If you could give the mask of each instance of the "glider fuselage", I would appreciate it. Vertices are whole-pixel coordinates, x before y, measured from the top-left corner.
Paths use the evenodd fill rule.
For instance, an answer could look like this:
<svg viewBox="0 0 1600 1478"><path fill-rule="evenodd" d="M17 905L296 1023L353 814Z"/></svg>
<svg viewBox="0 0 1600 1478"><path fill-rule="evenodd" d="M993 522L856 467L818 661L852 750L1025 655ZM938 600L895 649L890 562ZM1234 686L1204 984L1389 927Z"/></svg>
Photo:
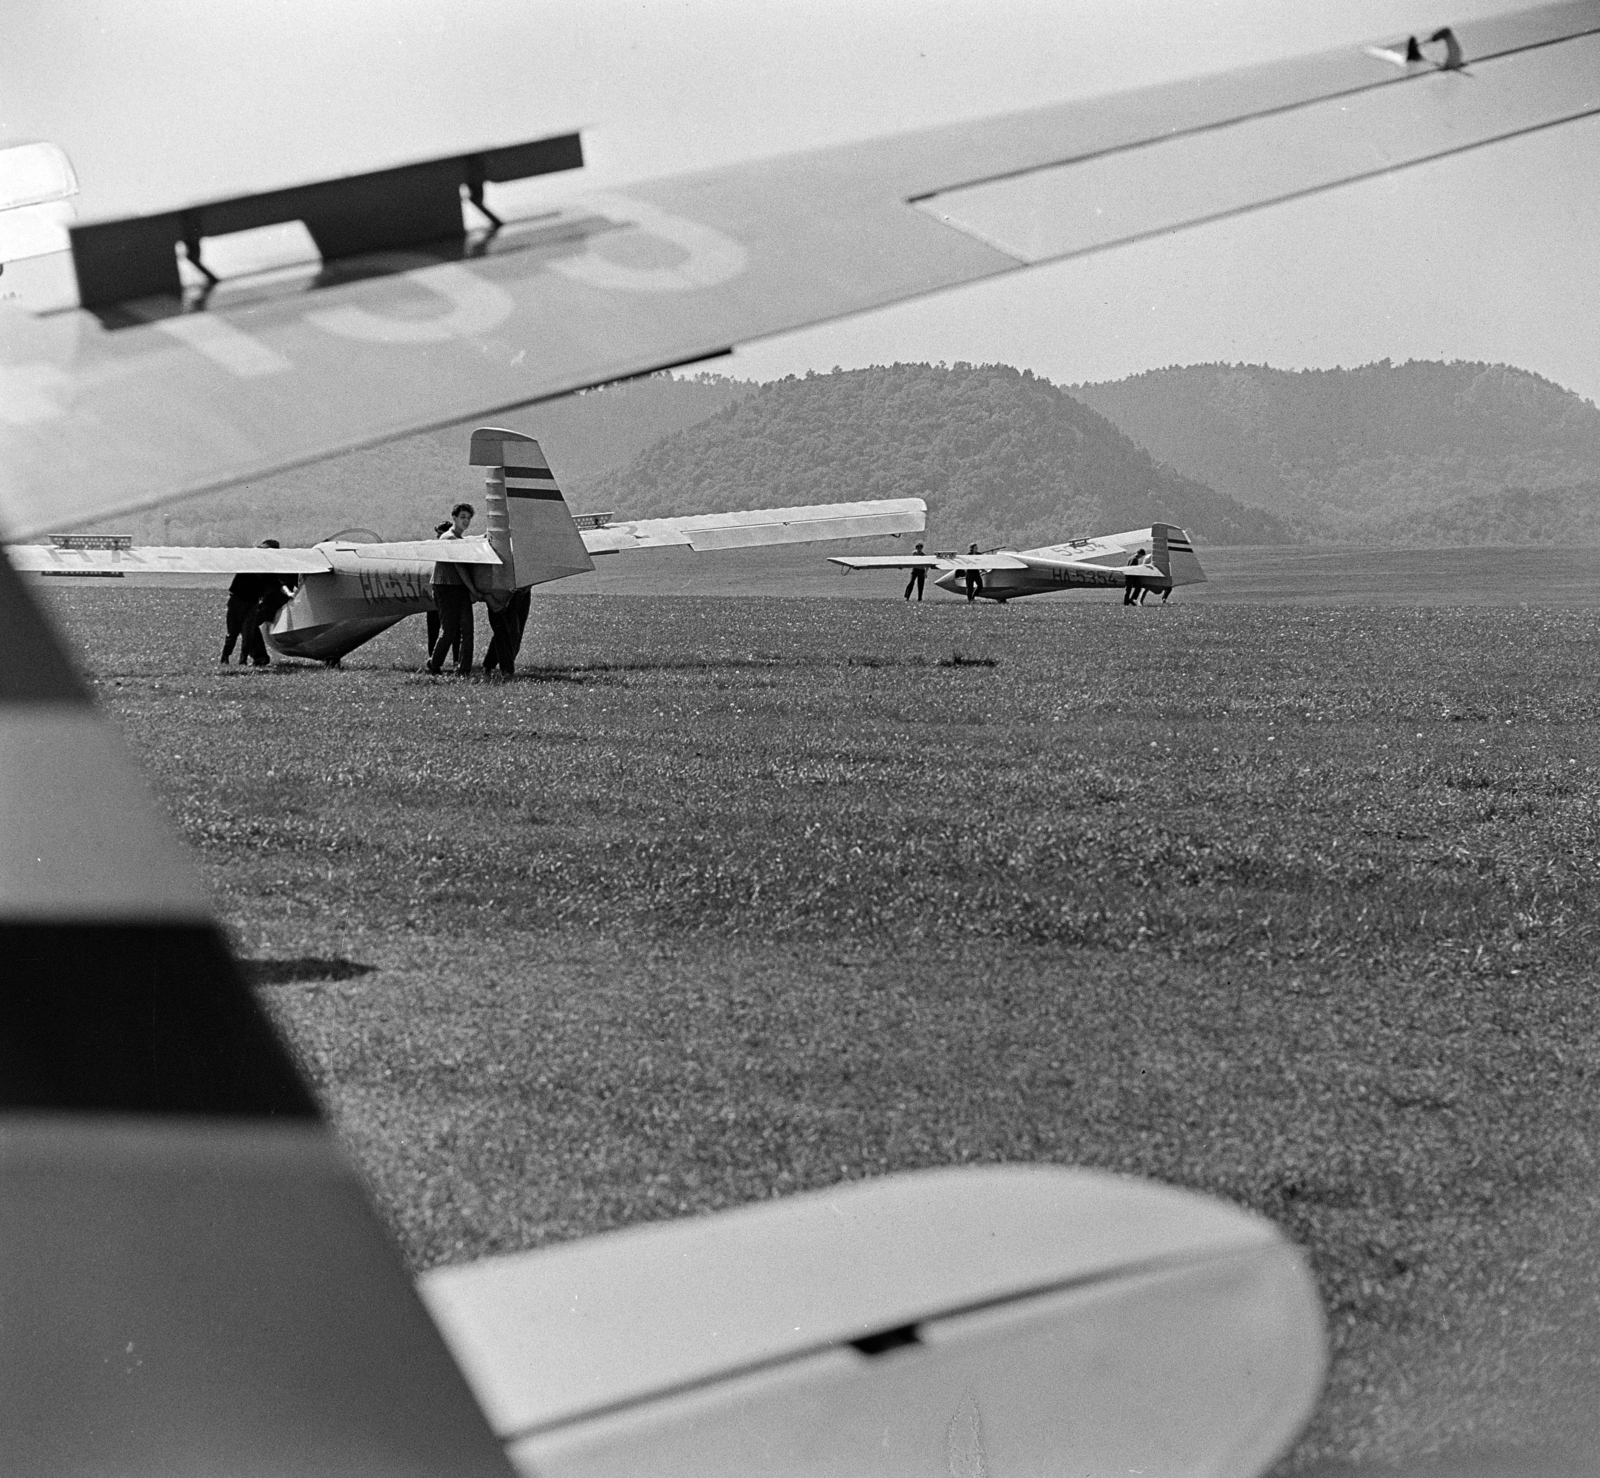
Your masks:
<svg viewBox="0 0 1600 1478"><path fill-rule="evenodd" d="M1018 551L1007 549L944 554L900 556L830 556L830 561L849 570L890 569L927 571L938 588L960 595L1003 603L1020 597L1081 588L1135 588L1167 594L1177 586L1204 582L1206 578L1185 530L1159 521L1147 528Z"/></svg>
<svg viewBox="0 0 1600 1478"><path fill-rule="evenodd" d="M1047 565L1042 563L1025 569L1001 569L982 572L982 586L974 593L979 597L998 601L1074 588L1123 588L1128 582L1128 570L1123 566L1092 570ZM964 571L954 570L941 575L934 583L941 588L963 596L968 588ZM1151 565L1148 576L1137 577L1150 588L1158 591L1172 588L1172 580ZM1018 557L1025 559L1041 551L1030 551Z"/></svg>
<svg viewBox="0 0 1600 1478"><path fill-rule="evenodd" d="M430 585L434 564L422 561L362 559L343 548L319 546L334 566L331 571L303 576L299 588L263 635L270 647L281 655L332 662L408 616L434 609Z"/></svg>

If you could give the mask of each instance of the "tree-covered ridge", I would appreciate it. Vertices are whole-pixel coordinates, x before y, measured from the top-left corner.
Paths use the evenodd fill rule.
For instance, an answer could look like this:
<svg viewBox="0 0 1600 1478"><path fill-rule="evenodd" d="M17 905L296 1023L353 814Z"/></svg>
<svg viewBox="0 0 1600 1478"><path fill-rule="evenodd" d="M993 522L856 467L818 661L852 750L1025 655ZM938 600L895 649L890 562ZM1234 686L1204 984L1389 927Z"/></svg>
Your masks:
<svg viewBox="0 0 1600 1478"><path fill-rule="evenodd" d="M1006 365L900 364L794 377L763 385L698 424L665 437L627 463L599 477L588 489L588 505L634 516L910 496L923 496L930 504L929 536L942 547L973 541L1024 546L1169 521L1212 543L1274 543L1288 537L1281 521L1156 463L1110 422L1045 379Z"/></svg>
<svg viewBox="0 0 1600 1478"><path fill-rule="evenodd" d="M1600 411L1590 402L1527 370L1475 362L1383 361L1353 369L1282 371L1263 366L1207 364L1151 371L1116 382L1075 386L1071 390L1157 456L1187 474L1288 520L1303 537L1422 544L1600 542Z"/></svg>
<svg viewBox="0 0 1600 1478"><path fill-rule="evenodd" d="M455 502L466 499L482 507L483 469L467 465L471 422L391 441L144 513L117 516L97 526L100 531L130 534L140 542L250 546L269 534L288 544L309 544L348 527L366 527L392 539L425 537ZM710 373L681 378L663 373L606 386L482 419L537 437L573 506L593 506L588 486L605 470L628 459L665 434L713 414L753 388L749 383Z"/></svg>

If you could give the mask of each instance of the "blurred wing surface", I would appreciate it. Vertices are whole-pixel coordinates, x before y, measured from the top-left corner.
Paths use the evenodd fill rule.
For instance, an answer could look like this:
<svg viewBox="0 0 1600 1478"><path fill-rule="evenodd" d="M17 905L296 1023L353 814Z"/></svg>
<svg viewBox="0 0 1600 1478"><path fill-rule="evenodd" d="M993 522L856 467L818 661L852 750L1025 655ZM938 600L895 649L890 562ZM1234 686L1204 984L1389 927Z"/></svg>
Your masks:
<svg viewBox="0 0 1600 1478"><path fill-rule="evenodd" d="M143 199L139 217L79 224L76 252L22 256L0 227L7 290L0 311L0 524L13 539L254 476L417 429L720 353L737 343L1165 231L1423 161L1600 111L1600 0L1581 0L1458 28L1465 69L1432 64L1403 69L1361 47L1201 79L651 182L550 211L534 178L489 191L505 226L445 252L355 251L347 268L319 259L231 276L221 248L206 258L221 279L203 295L156 292L114 252L96 258L92 311L77 306L87 231L108 229L165 282L183 223L250 221L264 194L229 200ZM367 176L347 229L317 237L326 254L357 246L398 209L399 171ZM30 64L28 44L8 44L0 73ZM506 148L471 156L491 177ZM11 120L48 140L49 117ZM413 240L450 223L416 224Z"/></svg>
<svg viewBox="0 0 1600 1478"><path fill-rule="evenodd" d="M79 180L50 149L0 153L0 528L15 539L218 486L415 430L717 353L737 343L1392 169L1597 111L1599 0L1458 28L1465 67L1397 65L1357 49L1230 75L655 182L550 211L527 183L490 195L506 226L445 252L419 249L444 216L416 222L409 243L366 250L365 227L398 216L400 169L359 179L361 198L305 259L256 263L205 248L216 283L167 292L177 238L205 221L222 241L295 177L258 181L230 200L141 198L126 219L78 224L122 229L94 275L59 247ZM9 564L0 568L0 956L6 963L0 1152L0 1295L10 1333L0 1347L7 1411L0 1448L4 1472L505 1474L505 1457L423 1310L287 1052L278 1043L127 759ZM919 1383L910 1360L920 1342L984 1380L990 1339L1028 1354L1027 1330L998 1330L1027 1296L1081 1301L1076 1325L1149 1351L1150 1401L1226 1369L1236 1446L1184 1470L1247 1474L1266 1466L1304 1410L1317 1361L1299 1264L1259 1242L1229 1254L1108 1267L1132 1298L1097 1305L1094 1274L1048 1287L1006 1276L959 1307L860 1285L861 1309L917 1322L850 1342L851 1319L829 1304L814 1347L770 1342L775 1305L758 1302L729 1316L739 1375L758 1399L779 1365L804 1377L766 1406L805 1446L772 1455L771 1467L807 1470L806 1452L862 1417L854 1356L884 1361L874 1385L896 1418L929 1401L937 1450L919 1471L1001 1471L985 1445L1057 1430L1052 1412L940 1401L966 1386ZM661 1446L626 1404L678 1377L670 1434L687 1443L719 1399L670 1344L655 1376L644 1359L612 1397L621 1460L539 1451L545 1471L659 1471ZM561 1413L517 1406L522 1335L497 1316L459 1320L428 1294L514 1453ZM0 54L0 93L60 48L52 25L30 24L26 6ZM8 137L48 141L89 89L118 81L84 74L28 116L8 110ZM1188 1403L1139 1418L1174 1435L1172 1452L1216 1452L1216 1412ZM609 1326L625 1351L674 1282L663 1273ZM1064 1423L1118 1410L1124 1387L1088 1384L1065 1397ZM522 168L515 148L464 156L479 191ZM861 1209L864 1247L897 1247L897 1217ZM146 103L152 146L172 146L164 96ZM544 1297L519 1276L489 1291L489 1304ZM597 1348L573 1333L573 1369L595 1370ZM711 1222L684 1231L684 1251L718 1244ZM930 1283L971 1278L960 1258L932 1267ZM160 280L119 275L142 251ZM1186 1297L1191 1266L1223 1277ZM937 1232L947 1208L934 1202L916 1220ZM832 1265L809 1281L822 1307ZM580 1390L567 1415L598 1417Z"/></svg>
<svg viewBox="0 0 1600 1478"><path fill-rule="evenodd" d="M990 1167L897 1176L433 1272L422 1280L423 1295L519 1470L547 1475L660 1472L733 1477L762 1472L945 1473L952 1445L965 1449L970 1471L1256 1473L1280 1453L1317 1397L1324 1364L1320 1310L1299 1253L1267 1222L1206 1198L1104 1174L1039 1167Z"/></svg>

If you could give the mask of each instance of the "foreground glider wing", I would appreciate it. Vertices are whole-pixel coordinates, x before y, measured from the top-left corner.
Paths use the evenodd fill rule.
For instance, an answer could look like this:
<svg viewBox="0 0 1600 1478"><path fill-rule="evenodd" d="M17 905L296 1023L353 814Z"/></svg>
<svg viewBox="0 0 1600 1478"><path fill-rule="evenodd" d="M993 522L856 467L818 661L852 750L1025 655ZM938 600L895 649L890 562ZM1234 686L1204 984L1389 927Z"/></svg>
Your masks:
<svg viewBox="0 0 1600 1478"><path fill-rule="evenodd" d="M1271 1460L1316 1397L1323 1366L1319 1311L1299 1254L1264 1220L1187 1193L1098 1173L1040 1167L990 1167L897 1176L426 1274L421 1292L518 1470L543 1474L660 1472L726 1478L783 1470L792 1454L809 1473L980 1473L984 1462L951 1463L952 1448L1015 1472L1254 1472ZM1070 1401L1071 1421L1036 1420Z"/></svg>
<svg viewBox="0 0 1600 1478"><path fill-rule="evenodd" d="M248 196L141 199L137 214L83 220L70 250L36 255L38 225L8 233L5 222L61 201L0 210L0 407L0 524L14 539L246 478L388 437L722 352L736 343L1139 238L1391 170L1600 111L1600 0L1584 0L1458 27L1441 59L1403 68L1363 47L1208 78L639 185L552 211L536 174L575 163L576 140L551 139L335 180L280 179ZM229 249L269 220L305 219L312 243L297 261L228 263ZM496 232L464 237L461 192L474 189L504 223ZM17 43L0 59L0 91L11 69L51 63ZM50 116L8 118L8 125L49 141ZM173 262L181 242L188 264L186 289ZM38 200L33 157L22 199ZM84 212L92 210L93 181L80 179Z"/></svg>
<svg viewBox="0 0 1600 1478"><path fill-rule="evenodd" d="M256 180L244 196L140 201L117 219L85 217L72 254L43 251L79 178L47 149L28 153L17 189L0 186L0 522L14 539L226 483L390 436L719 351L730 344L1369 174L1596 111L1596 37L1600 0L1462 28L1445 62L1413 65L1359 52L654 184L551 213L518 180L572 158L557 139L343 178ZM277 1041L112 734L8 563L0 567L0 941L8 1015L0 1055L0 1304L7 1312L0 1470L12 1473L507 1474L505 1455L421 1306L290 1057ZM1037 1350L1062 1359L1067 1330L1082 1330L1091 1358L1047 1408L1023 1380L993 1390L1006 1420L966 1395L991 1373L983 1344L958 1383L889 1390L885 1410L928 1417L919 1471L999 1472L986 1432L1044 1442L1109 1411L1123 1438L1082 1458L1085 1471L1139 1467L1142 1435L1165 1439L1148 1470L1250 1475L1266 1466L1302 1413L1316 1370L1297 1341L1264 1340L1240 1387L1219 1375L1256 1333L1306 1319L1306 1286L1288 1271L1273 1296L1250 1303L1255 1256L1244 1247L1203 1290L1186 1285L1187 1257L1116 1268L1128 1288L1061 1286L1083 1317L1054 1320ZM995 1336L1027 1260L1009 1243L1010 1274L985 1287L1002 1302L861 1304L909 1323L852 1337L834 1316L819 1331L816 1361L881 1360L886 1392L922 1343L961 1370L960 1340ZM1181 1349L1208 1424L1223 1401L1241 1420L1233 1446L1190 1451L1159 1403L1115 1422L1126 1363L1100 1361L1099 1314L1124 1339L1148 1288L1145 1373ZM518 1277L484 1289L527 1314L517 1329L455 1318L429 1293L486 1407L514 1401L518 1339L538 1343L539 1289ZM12 93L54 100L64 118L113 79L83 74L69 88L12 88L14 78L79 64L51 25L18 23L0 56L8 135L50 139L51 119L17 107ZM908 1220L858 1202L864 1237L901 1270L937 1258L956 1210L935 1197ZM283 210L308 219L317 259L263 276L229 269L220 246ZM802 1442L759 1454L770 1470L807 1471L853 1388L827 1374L780 1410ZM652 1269L606 1352L629 1355L680 1264L640 1257ZM631 1472L662 1466L649 1439L643 1461L540 1450L542 1472ZM460 239L461 191L507 220L493 238ZM802 1349L768 1344L755 1300L739 1346L787 1362ZM1218 1337L1173 1338L1197 1298L1216 1310ZM999 1244L978 1236L942 1266L953 1279ZM743 1365L744 1391L771 1395L775 1365ZM672 1431L693 1433L697 1390L683 1387ZM809 1287L841 1272L822 1244ZM192 288L170 290L180 242ZM352 77L376 70L372 51L349 58ZM679 1471L709 1471L692 1445ZM1270 162L1258 188L1243 159ZM187 44L178 26L150 46ZM1139 183L1121 192L1119 157ZM625 1444L630 1412L612 1409ZM538 1432L502 1427L514 1445Z"/></svg>
<svg viewBox="0 0 1600 1478"><path fill-rule="evenodd" d="M582 530L583 543L592 555L659 547L686 546L696 552L754 546L819 541L923 531L926 519L926 502L917 497L640 520Z"/></svg>

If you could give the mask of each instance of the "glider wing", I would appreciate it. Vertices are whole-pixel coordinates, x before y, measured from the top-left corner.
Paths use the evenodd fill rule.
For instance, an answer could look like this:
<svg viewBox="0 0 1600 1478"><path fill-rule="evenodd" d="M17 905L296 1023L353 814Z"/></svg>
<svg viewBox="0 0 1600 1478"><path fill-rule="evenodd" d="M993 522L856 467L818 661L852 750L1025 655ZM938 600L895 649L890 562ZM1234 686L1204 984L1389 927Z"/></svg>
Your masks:
<svg viewBox="0 0 1600 1478"><path fill-rule="evenodd" d="M868 569L948 569L955 568L949 557L908 555L904 556L832 556L830 561L849 570Z"/></svg>
<svg viewBox="0 0 1600 1478"><path fill-rule="evenodd" d="M0 306L0 522L15 539L226 484L418 429L721 353L742 342L1334 186L1600 111L1600 0L1581 1L1458 28L1462 67L1430 64L1401 71L1361 47L1205 78L652 182L552 211L537 178L496 184L498 159L560 140L219 201L148 199L134 216L83 223L71 251L24 257L5 245L7 211L0 211L6 291ZM308 217L322 253L230 277L223 247L276 210ZM476 161L479 192L505 223L495 233L463 238L459 185L442 176L456 215L408 211L418 178ZM194 258L219 281L178 291L173 252L194 234ZM7 49L0 73L38 61L25 45ZM49 139L50 118L18 115L11 125ZM316 212L337 207L341 231L318 228Z"/></svg>
<svg viewBox="0 0 1600 1478"><path fill-rule="evenodd" d="M640 520L581 530L584 542L591 555L657 547L686 546L697 552L740 547L819 541L923 531L927 506L921 498L903 498Z"/></svg>
<svg viewBox="0 0 1600 1478"><path fill-rule="evenodd" d="M1005 1452L1019 1471L1097 1469L1103 1453L1140 1454L1156 1413L1161 1454L1180 1471L1256 1472L1283 1446L1315 1399L1324 1365L1319 1308L1299 1256L1267 1222L1186 1193L1093 1172L1015 1166L933 1171L844 1186L721 1214L635 1229L425 1274L421 1292L518 1470L526 1472L685 1472L731 1476L775 1469L774 1454L803 1454L810 1471L985 1471L945 1461L950 1448ZM1038 1422L1035 1411L1059 1409L1061 1390L1078 1393L1072 1421Z"/></svg>
<svg viewBox="0 0 1600 1478"><path fill-rule="evenodd" d="M7 545L4 552L14 568L22 572L55 575L146 575L262 573L290 575L322 573L332 568L329 558L316 549L227 548L194 546L102 548L48 545Z"/></svg>

